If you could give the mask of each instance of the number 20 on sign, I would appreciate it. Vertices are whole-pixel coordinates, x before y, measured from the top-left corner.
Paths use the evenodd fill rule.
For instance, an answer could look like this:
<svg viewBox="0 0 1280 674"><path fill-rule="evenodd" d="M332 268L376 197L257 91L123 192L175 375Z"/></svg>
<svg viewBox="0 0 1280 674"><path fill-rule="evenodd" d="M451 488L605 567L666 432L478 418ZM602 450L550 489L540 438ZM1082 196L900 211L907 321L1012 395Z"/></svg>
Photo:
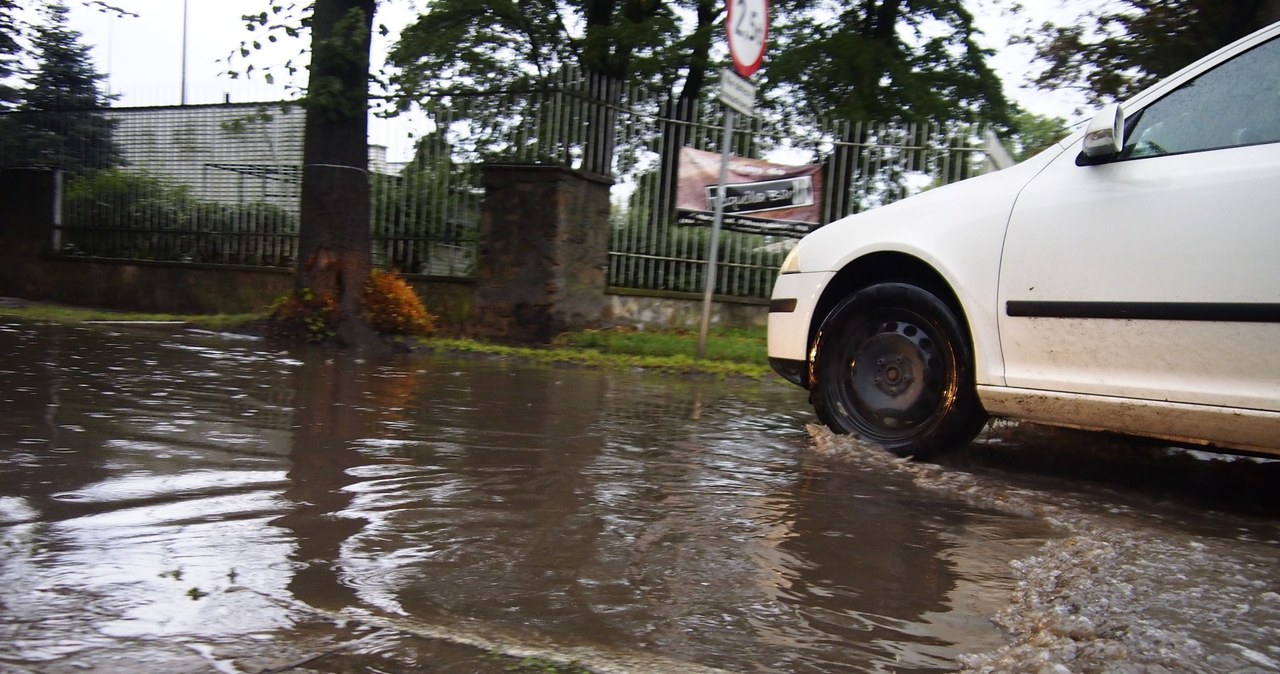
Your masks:
<svg viewBox="0 0 1280 674"><path fill-rule="evenodd" d="M768 31L768 0L728 0L728 8L726 20L726 29L730 52L736 72L744 78L749 77L761 67L763 60Z"/></svg>

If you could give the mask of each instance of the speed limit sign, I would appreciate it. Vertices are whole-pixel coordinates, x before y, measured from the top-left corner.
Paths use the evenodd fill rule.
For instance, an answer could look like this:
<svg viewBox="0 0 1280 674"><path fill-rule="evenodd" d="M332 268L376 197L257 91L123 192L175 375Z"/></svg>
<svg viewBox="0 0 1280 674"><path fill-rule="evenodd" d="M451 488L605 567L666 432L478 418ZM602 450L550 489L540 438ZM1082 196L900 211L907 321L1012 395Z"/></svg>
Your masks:
<svg viewBox="0 0 1280 674"><path fill-rule="evenodd" d="M768 33L768 0L728 0L726 26L729 48L736 72L744 78L749 77L757 71L762 65Z"/></svg>

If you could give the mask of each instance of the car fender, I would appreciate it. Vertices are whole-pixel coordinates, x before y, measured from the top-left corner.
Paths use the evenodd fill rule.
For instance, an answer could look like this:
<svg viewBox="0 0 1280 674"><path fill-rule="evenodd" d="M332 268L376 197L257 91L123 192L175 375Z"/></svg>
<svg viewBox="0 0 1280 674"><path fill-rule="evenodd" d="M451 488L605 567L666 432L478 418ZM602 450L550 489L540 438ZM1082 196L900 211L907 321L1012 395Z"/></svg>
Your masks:
<svg viewBox="0 0 1280 674"><path fill-rule="evenodd" d="M1054 158L1073 145L1065 141L1020 164L1004 170L930 190L907 199L835 221L807 236L797 248L796 261L801 272L831 272L829 279L839 272L850 270L873 254L894 253L909 256L932 268L951 288L967 321L974 347L978 383L1002 383L1003 370L996 316L1000 253L1008 219L1020 190ZM814 314L810 333L815 332L826 316ZM840 292L827 287L823 292Z"/></svg>

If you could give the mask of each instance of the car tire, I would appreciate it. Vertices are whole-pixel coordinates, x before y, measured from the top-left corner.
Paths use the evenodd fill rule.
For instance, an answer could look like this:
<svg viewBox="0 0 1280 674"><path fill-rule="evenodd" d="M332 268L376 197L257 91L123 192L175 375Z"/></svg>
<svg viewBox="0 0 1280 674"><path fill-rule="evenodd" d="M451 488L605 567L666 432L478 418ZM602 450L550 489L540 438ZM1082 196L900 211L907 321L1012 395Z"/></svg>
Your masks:
<svg viewBox="0 0 1280 674"><path fill-rule="evenodd" d="M968 443L984 426L987 416L976 396L971 345L954 312L934 294L919 287L903 283L881 283L861 289L840 303L826 318L815 340L811 399L819 419L836 433L852 434L882 446L898 455L921 458Z"/></svg>

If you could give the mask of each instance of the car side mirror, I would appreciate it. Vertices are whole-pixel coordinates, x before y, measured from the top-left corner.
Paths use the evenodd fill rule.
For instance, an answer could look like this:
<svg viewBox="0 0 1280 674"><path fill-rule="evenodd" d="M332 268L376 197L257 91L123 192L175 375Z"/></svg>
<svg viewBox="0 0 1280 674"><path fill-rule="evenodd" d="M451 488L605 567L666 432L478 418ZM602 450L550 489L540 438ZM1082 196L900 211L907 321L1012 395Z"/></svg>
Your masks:
<svg viewBox="0 0 1280 674"><path fill-rule="evenodd" d="M1117 156L1123 148L1124 113L1118 104L1112 104L1105 107L1097 113L1088 125L1083 141L1083 155L1091 160L1096 161L1106 160Z"/></svg>

